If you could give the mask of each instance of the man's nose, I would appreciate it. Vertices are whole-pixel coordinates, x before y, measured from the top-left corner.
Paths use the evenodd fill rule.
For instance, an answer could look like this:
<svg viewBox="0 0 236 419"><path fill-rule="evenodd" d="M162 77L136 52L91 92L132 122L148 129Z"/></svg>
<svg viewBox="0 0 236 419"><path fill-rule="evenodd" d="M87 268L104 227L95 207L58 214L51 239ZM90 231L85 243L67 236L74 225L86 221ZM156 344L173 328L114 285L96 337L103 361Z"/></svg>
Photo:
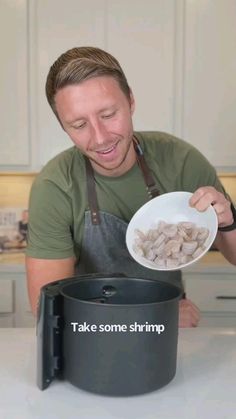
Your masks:
<svg viewBox="0 0 236 419"><path fill-rule="evenodd" d="M92 133L94 140L97 144L103 144L107 139L107 131L102 121L96 121L96 122L92 124Z"/></svg>

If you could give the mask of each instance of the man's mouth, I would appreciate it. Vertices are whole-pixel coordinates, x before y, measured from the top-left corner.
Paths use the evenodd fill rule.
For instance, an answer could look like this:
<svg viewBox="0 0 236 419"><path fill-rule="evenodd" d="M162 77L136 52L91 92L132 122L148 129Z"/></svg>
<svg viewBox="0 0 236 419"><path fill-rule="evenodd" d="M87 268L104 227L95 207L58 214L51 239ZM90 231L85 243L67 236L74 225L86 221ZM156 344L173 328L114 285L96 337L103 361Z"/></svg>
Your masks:
<svg viewBox="0 0 236 419"><path fill-rule="evenodd" d="M96 153L104 155L111 153L116 148L117 144L117 143L107 148L99 150L96 150Z"/></svg>

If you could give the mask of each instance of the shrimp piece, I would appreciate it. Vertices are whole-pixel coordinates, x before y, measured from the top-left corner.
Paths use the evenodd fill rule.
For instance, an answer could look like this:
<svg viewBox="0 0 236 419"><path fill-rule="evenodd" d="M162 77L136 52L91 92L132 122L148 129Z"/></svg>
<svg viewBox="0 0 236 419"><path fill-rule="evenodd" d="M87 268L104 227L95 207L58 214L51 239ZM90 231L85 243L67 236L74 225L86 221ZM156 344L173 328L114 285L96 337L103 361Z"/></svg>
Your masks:
<svg viewBox="0 0 236 419"><path fill-rule="evenodd" d="M165 247L165 241L163 241L159 246L155 246L154 245L153 250L157 256L163 255L162 254Z"/></svg>
<svg viewBox="0 0 236 419"><path fill-rule="evenodd" d="M157 247L160 246L164 241L165 243L166 237L162 232L157 239L155 241L153 245L155 247Z"/></svg>
<svg viewBox="0 0 236 419"><path fill-rule="evenodd" d="M144 253L146 253L152 248L153 244L154 243L150 240L146 240L142 245L142 247L144 251Z"/></svg>
<svg viewBox="0 0 236 419"><path fill-rule="evenodd" d="M177 225L173 224L166 224L166 227L165 225L162 232L166 235L164 236L168 237L172 237L171 238L175 236L177 233L178 229Z"/></svg>
<svg viewBox="0 0 236 419"><path fill-rule="evenodd" d="M179 266L179 261L178 259L168 258L166 260L166 267L170 268L174 268Z"/></svg>
<svg viewBox="0 0 236 419"><path fill-rule="evenodd" d="M141 246L135 244L134 246L133 244L133 249L135 253L139 256L144 257L144 252Z"/></svg>
<svg viewBox="0 0 236 419"><path fill-rule="evenodd" d="M142 240L143 241L147 240L145 239L147 238L145 233L138 229L135 229L134 232L137 236L137 238Z"/></svg>
<svg viewBox="0 0 236 419"><path fill-rule="evenodd" d="M179 241L175 240L169 240L166 244L164 248L164 252L165 252L167 256L169 256L173 253L175 253L179 252L181 245Z"/></svg>
<svg viewBox="0 0 236 419"><path fill-rule="evenodd" d="M190 255L182 254L179 259L180 264L185 264L191 261L192 259L192 257Z"/></svg>
<svg viewBox="0 0 236 419"><path fill-rule="evenodd" d="M158 230L156 229L150 229L147 234L147 239L150 240L154 241L158 238L160 234Z"/></svg>
<svg viewBox="0 0 236 419"><path fill-rule="evenodd" d="M202 247L198 247L192 255L192 256L194 259L201 255L204 251L205 250L204 246Z"/></svg>
<svg viewBox="0 0 236 419"><path fill-rule="evenodd" d="M192 255L196 249L198 245L198 242L196 241L191 241L187 242L184 242L182 245L182 252L187 255Z"/></svg>
<svg viewBox="0 0 236 419"><path fill-rule="evenodd" d="M145 255L146 259L151 260L149 261L153 261L155 259L156 255L152 248L148 250Z"/></svg>
<svg viewBox="0 0 236 419"><path fill-rule="evenodd" d="M199 229L197 228L193 228L190 235L188 236L192 239L190 240L194 240L193 241L197 240L198 235L199 233Z"/></svg>
<svg viewBox="0 0 236 419"><path fill-rule="evenodd" d="M197 238L199 240L206 240L209 234L209 230L207 228L201 227L203 228L199 228L199 232Z"/></svg>
<svg viewBox="0 0 236 419"><path fill-rule="evenodd" d="M164 258L156 257L154 261L155 264L160 268L164 268L166 267L166 263Z"/></svg>
<svg viewBox="0 0 236 419"><path fill-rule="evenodd" d="M178 230L178 235L184 239L184 240L188 240L189 238L189 237L186 231L183 227L179 226L178 225L178 229L177 232Z"/></svg>
<svg viewBox="0 0 236 419"><path fill-rule="evenodd" d="M184 221L183 222L179 222L178 225L179 227L184 229L187 230L191 230L195 228L196 224L192 222Z"/></svg>

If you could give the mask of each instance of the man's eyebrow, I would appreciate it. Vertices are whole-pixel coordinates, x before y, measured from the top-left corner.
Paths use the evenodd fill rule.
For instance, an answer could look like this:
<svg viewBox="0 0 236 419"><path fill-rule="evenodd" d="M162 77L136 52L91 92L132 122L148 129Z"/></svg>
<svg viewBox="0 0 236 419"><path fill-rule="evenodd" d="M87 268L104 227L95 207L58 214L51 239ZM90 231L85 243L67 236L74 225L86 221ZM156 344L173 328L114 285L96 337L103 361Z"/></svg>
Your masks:
<svg viewBox="0 0 236 419"><path fill-rule="evenodd" d="M110 105L108 106L107 106L99 110L99 114L100 113L110 110L109 111L111 110L115 110L116 109L116 105Z"/></svg>
<svg viewBox="0 0 236 419"><path fill-rule="evenodd" d="M80 121L82 122L84 118L82 117L78 118L76 118L72 120L65 120L66 124L70 124L69 125L73 124L77 122L81 122Z"/></svg>

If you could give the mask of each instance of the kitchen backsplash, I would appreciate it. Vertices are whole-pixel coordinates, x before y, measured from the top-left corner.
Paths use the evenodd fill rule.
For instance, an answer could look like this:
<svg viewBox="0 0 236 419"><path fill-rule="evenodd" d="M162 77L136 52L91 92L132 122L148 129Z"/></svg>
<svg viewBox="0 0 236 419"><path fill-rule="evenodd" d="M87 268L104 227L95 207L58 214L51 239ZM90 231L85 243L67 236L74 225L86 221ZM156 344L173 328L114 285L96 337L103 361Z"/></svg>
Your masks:
<svg viewBox="0 0 236 419"><path fill-rule="evenodd" d="M236 203L236 173L225 173L223 174L219 173L219 177L227 192L230 196L235 205Z"/></svg>
<svg viewBox="0 0 236 419"><path fill-rule="evenodd" d="M37 173L0 173L0 208L16 207L17 208L28 208L28 202L30 190L33 181Z"/></svg>

